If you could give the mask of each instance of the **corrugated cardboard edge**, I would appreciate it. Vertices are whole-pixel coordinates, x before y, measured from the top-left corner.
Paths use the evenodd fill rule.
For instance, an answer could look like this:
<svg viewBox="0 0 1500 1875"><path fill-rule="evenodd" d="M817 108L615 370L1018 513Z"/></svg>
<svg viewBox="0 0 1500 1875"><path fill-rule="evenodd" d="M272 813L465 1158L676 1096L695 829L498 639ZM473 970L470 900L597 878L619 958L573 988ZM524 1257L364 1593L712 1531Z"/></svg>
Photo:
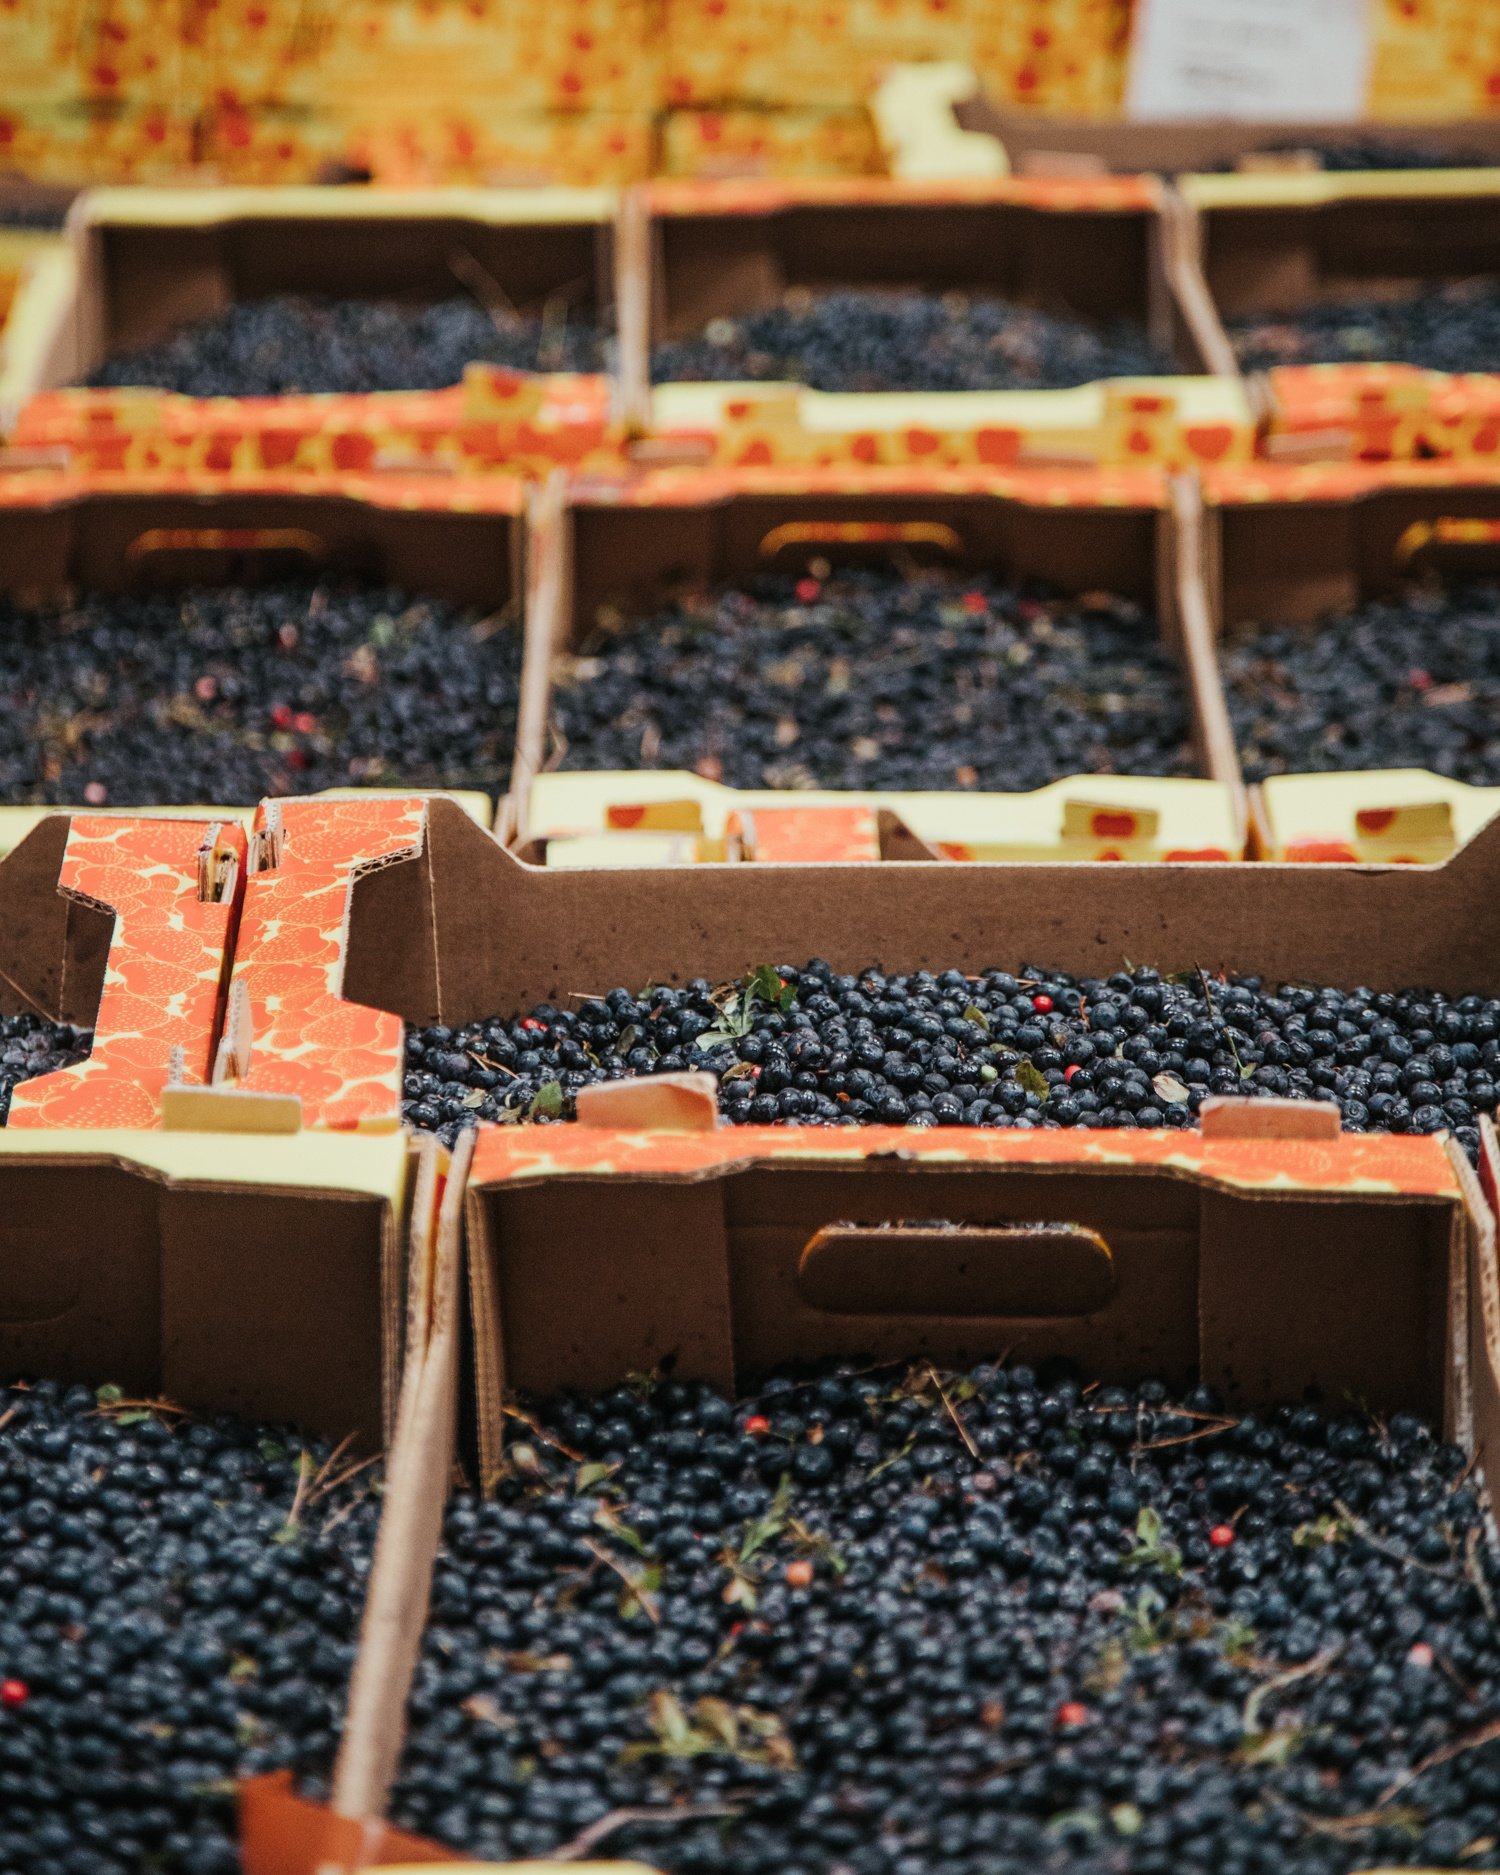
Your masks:
<svg viewBox="0 0 1500 1875"><path fill-rule="evenodd" d="M386 1478L386 1490L331 1799L335 1814L365 1823L382 1820L404 1739L406 1700L420 1651L452 1465L457 1408L463 1196L474 1140L466 1130L449 1154L434 1141L424 1144L418 1170L408 1274L408 1348Z"/></svg>
<svg viewBox="0 0 1500 1875"><path fill-rule="evenodd" d="M1202 363L1211 375L1239 379L1243 376L1203 270L1203 229L1197 206L1179 191L1169 186L1164 192L1161 213L1164 246L1163 267L1176 306Z"/></svg>
<svg viewBox="0 0 1500 1875"><path fill-rule="evenodd" d="M567 641L567 622L571 606L572 530L567 504L568 478L560 470L532 493L527 506L524 580L523 654L509 791L514 823L507 830L518 845L529 838L530 784L546 765L553 661Z"/></svg>
<svg viewBox="0 0 1500 1875"><path fill-rule="evenodd" d="M1200 741L1201 757L1209 777L1221 783L1230 793L1238 840L1242 848L1247 836L1248 812L1245 785L1218 660L1215 615L1209 596L1201 486L1195 475L1177 475L1170 482L1175 553L1176 621L1182 644L1182 661L1189 688L1193 721Z"/></svg>

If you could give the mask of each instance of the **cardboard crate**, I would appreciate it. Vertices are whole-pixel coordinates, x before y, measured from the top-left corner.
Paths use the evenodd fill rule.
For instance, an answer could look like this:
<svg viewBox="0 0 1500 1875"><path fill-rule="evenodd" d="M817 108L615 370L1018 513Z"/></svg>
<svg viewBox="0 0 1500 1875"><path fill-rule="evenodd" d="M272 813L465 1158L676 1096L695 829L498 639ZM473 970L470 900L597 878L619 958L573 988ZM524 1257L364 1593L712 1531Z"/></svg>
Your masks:
<svg viewBox="0 0 1500 1875"><path fill-rule="evenodd" d="M621 375L628 414L646 422L650 345L697 331L712 319L774 306L789 287L816 291L904 287L998 295L1105 323L1135 320L1190 373L1215 367L1199 335L1208 329L1193 288L1191 254L1158 182L1145 176L1073 180L1003 178L953 183L862 180L654 183L622 208L620 280Z"/></svg>
<svg viewBox="0 0 1500 1875"><path fill-rule="evenodd" d="M576 481L567 496L537 504L512 804L516 838L529 839L530 788L547 766L553 660L582 639L605 601L630 614L650 610L683 575L706 583L747 578L773 564L784 567L828 553L878 557L905 543L958 567L991 570L1006 578L1042 578L1068 592L1111 590L1155 608L1159 630L1183 660L1185 687L1203 773L1224 791L1229 827L1242 824L1240 784L1199 593L1178 581L1177 540L1197 527L1191 490L1143 470L1120 478L1019 473L1007 479L905 472L658 474L628 484ZM1203 850L1222 839L1224 811L1207 817L1208 830L1189 844ZM1071 791L1088 800L1088 779Z"/></svg>
<svg viewBox="0 0 1500 1875"><path fill-rule="evenodd" d="M1494 466L1437 461L1295 466L1269 464L1211 472L1205 477L1204 586L1214 639L1231 639L1258 625L1291 625L1314 629L1323 614L1347 610L1422 576L1464 579L1500 571L1500 473ZM1275 778L1254 792L1251 827L1258 852L1283 859L1436 861L1474 835L1493 812L1484 791L1415 771L1376 771Z"/></svg>
<svg viewBox="0 0 1500 1875"><path fill-rule="evenodd" d="M606 317L613 298L611 247L612 195L603 190L386 190L309 187L275 189L101 190L82 197L69 216L76 275L69 301L28 339L29 357L11 359L16 392L27 394L75 381L108 357L153 343L183 322L210 316L239 300L289 293L398 299L422 303L460 295L466 290L452 263L460 253L481 268L520 311L533 311L560 293L584 317Z"/></svg>
<svg viewBox="0 0 1500 1875"><path fill-rule="evenodd" d="M1457 277L1500 272L1500 167L1441 171L1179 175L1176 186L1192 225L1184 238L1196 243L1212 304L1221 321L1282 311L1349 296L1417 289Z"/></svg>
<svg viewBox="0 0 1500 1875"><path fill-rule="evenodd" d="M1309 158L1267 158L1257 154L1273 146L1338 147L1376 136L1393 146L1450 152L1454 169L1483 169L1500 163L1500 123L1493 117L1454 115L1408 122L1384 115L1377 121L1330 123L1196 120L1130 123L1106 111L1094 115L1029 108L1020 100L1002 102L978 83L972 96L955 103L954 118L960 128L993 136L1002 143L1016 172L1026 175L1160 172L1169 175L1192 175L1242 169L1248 174L1309 167Z"/></svg>

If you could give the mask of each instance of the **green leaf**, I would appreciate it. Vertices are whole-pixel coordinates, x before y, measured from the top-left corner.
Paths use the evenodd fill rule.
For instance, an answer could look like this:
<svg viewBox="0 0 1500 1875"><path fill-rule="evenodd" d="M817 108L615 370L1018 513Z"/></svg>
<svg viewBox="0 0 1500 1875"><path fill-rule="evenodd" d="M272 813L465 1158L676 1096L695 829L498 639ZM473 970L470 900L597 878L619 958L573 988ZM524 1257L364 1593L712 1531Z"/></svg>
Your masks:
<svg viewBox="0 0 1500 1875"><path fill-rule="evenodd" d="M286 1448L275 1440L264 1439L259 1442L259 1448L262 1458L268 1463L275 1463L285 1459L287 1455Z"/></svg>
<svg viewBox="0 0 1500 1875"><path fill-rule="evenodd" d="M133 1409L118 1413L115 1417L115 1424L124 1427L150 1420L153 1416L148 1409Z"/></svg>
<svg viewBox="0 0 1500 1875"><path fill-rule="evenodd" d="M748 1526L740 1547L738 1559L741 1565L748 1563L758 1551L780 1534L787 1522L792 1490L790 1474L782 1473L772 1504L767 1512Z"/></svg>
<svg viewBox="0 0 1500 1875"><path fill-rule="evenodd" d="M695 1039L694 1048L707 1052L726 1044L732 1045L742 1037L744 1030L733 1032L722 1026L717 1026L701 1032Z"/></svg>
<svg viewBox="0 0 1500 1875"><path fill-rule="evenodd" d="M1171 1105L1186 1104L1191 1100L1190 1090L1176 1075L1163 1070L1152 1077L1152 1085L1159 1098Z"/></svg>
<svg viewBox="0 0 1500 1875"><path fill-rule="evenodd" d="M974 1024L988 1035L990 1028L989 1020L985 1011L975 1004L970 1004L964 1009L963 1014L964 1019Z"/></svg>
<svg viewBox="0 0 1500 1875"><path fill-rule="evenodd" d="M1182 1557L1177 1547L1164 1539L1161 1518L1153 1507L1148 1504L1142 1506L1138 1514L1136 1530L1137 1547L1124 1558L1127 1565L1155 1567L1175 1576L1182 1572Z"/></svg>
<svg viewBox="0 0 1500 1875"><path fill-rule="evenodd" d="M562 1114L564 1101L563 1090L560 1081L552 1080L543 1084L533 1097L527 1109L527 1117L532 1120L540 1117L557 1118Z"/></svg>
<svg viewBox="0 0 1500 1875"><path fill-rule="evenodd" d="M124 1397L123 1390L119 1385L112 1383L99 1386L95 1391L96 1400L100 1406L108 1406L116 1403Z"/></svg>
<svg viewBox="0 0 1500 1875"><path fill-rule="evenodd" d="M1309 1734L1304 1727L1289 1726L1269 1732L1247 1736L1242 1743L1237 1754L1242 1761L1251 1764L1283 1767L1300 1751Z"/></svg>
<svg viewBox="0 0 1500 1875"><path fill-rule="evenodd" d="M748 974L745 987L745 1001L747 1005L752 998L756 998L784 1012L792 1007L796 997L796 985L783 980L775 966L759 965Z"/></svg>
<svg viewBox="0 0 1500 1875"><path fill-rule="evenodd" d="M1050 1087L1041 1071L1028 1059L1024 1059L1015 1066L1013 1073L1014 1080L1027 1092L1034 1094L1045 1104L1050 1094Z"/></svg>
<svg viewBox="0 0 1500 1875"><path fill-rule="evenodd" d="M628 1054L638 1043L640 1039L640 1032L632 1023L623 1030L617 1041L615 1052L622 1057Z"/></svg>
<svg viewBox="0 0 1500 1875"><path fill-rule="evenodd" d="M575 1494L581 1495L594 1487L608 1480L619 1467L615 1464L599 1461L583 1464L576 1470L574 1482Z"/></svg>

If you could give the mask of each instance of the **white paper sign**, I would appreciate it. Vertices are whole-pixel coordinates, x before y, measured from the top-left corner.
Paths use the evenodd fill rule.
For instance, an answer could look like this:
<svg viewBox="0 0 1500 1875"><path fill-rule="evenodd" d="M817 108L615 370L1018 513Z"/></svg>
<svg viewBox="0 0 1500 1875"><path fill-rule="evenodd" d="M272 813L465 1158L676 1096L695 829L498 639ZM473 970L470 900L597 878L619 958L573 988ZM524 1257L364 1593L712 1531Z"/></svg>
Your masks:
<svg viewBox="0 0 1500 1875"><path fill-rule="evenodd" d="M1137 0L1126 99L1127 116L1138 121L1225 119L1278 122L1349 121L1364 115L1371 55L1371 0Z"/></svg>

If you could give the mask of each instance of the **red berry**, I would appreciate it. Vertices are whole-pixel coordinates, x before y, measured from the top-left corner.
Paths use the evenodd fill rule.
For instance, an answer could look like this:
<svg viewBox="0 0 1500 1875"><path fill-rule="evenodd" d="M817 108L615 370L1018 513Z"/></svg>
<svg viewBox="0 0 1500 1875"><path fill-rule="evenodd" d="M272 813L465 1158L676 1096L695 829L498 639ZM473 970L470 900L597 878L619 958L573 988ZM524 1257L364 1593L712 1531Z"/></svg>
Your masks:
<svg viewBox="0 0 1500 1875"><path fill-rule="evenodd" d="M814 1568L810 1560L795 1560L786 1565L785 1578L789 1586L796 1588L806 1588L811 1586L814 1579Z"/></svg>
<svg viewBox="0 0 1500 1875"><path fill-rule="evenodd" d="M281 702L272 707L270 714L272 723L277 729L284 730L291 728L294 718L294 713L289 705Z"/></svg>
<svg viewBox="0 0 1500 1875"><path fill-rule="evenodd" d="M1420 691L1425 691L1433 687L1432 676L1426 670L1419 668L1414 668L1408 673L1407 682L1410 687Z"/></svg>
<svg viewBox="0 0 1500 1875"><path fill-rule="evenodd" d="M969 591L962 596L962 604L965 611L971 614L979 614L985 612L988 608L988 603L983 594L976 591Z"/></svg>
<svg viewBox="0 0 1500 1875"><path fill-rule="evenodd" d="M798 600L804 603L810 603L818 599L821 589L820 581L810 578L805 578L798 581L795 588L795 594Z"/></svg>
<svg viewBox="0 0 1500 1875"><path fill-rule="evenodd" d="M1435 1661L1434 1651L1430 1645L1424 1642L1415 1642L1409 1650L1407 1656L1407 1663L1413 1667L1422 1670L1430 1669Z"/></svg>
<svg viewBox="0 0 1500 1875"><path fill-rule="evenodd" d="M15 1678L7 1678L0 1682L0 1705L13 1709L17 1709L24 1705L29 1698L29 1687L25 1681Z"/></svg>
<svg viewBox="0 0 1500 1875"><path fill-rule="evenodd" d="M1050 995L1043 992L1033 996L1032 1001L1033 1007L1038 1013L1045 1014L1051 1012L1054 1006L1053 1000Z"/></svg>
<svg viewBox="0 0 1500 1875"><path fill-rule="evenodd" d="M770 1422L766 1416L759 1414L753 1414L746 1419L744 1427L745 1433L753 1437L762 1437L770 1432Z"/></svg>
<svg viewBox="0 0 1500 1875"><path fill-rule="evenodd" d="M218 688L216 679L211 675L203 675L195 680L194 689L195 694L201 702L212 702L217 695Z"/></svg>
<svg viewBox="0 0 1500 1875"><path fill-rule="evenodd" d="M310 712L303 711L296 713L293 719L293 726L298 734L309 735L315 733L318 727L317 718Z"/></svg>
<svg viewBox="0 0 1500 1875"><path fill-rule="evenodd" d="M1222 1524L1213 1527L1209 1533L1209 1541L1212 1546L1218 1548L1227 1548L1235 1541L1235 1534L1233 1526Z"/></svg>
<svg viewBox="0 0 1500 1875"><path fill-rule="evenodd" d="M546 1024L537 1018L528 1017L522 1019L519 1026L524 1030L531 1031L540 1031L545 1029Z"/></svg>
<svg viewBox="0 0 1500 1875"><path fill-rule="evenodd" d="M1079 1727L1089 1722L1090 1716L1088 1708L1080 1702L1070 1700L1061 1704L1057 1710L1056 1721L1061 1726L1071 1728Z"/></svg>
<svg viewBox="0 0 1500 1875"><path fill-rule="evenodd" d="M1069 1064L1063 1071L1065 1081L1070 1083L1079 1070L1079 1064Z"/></svg>

